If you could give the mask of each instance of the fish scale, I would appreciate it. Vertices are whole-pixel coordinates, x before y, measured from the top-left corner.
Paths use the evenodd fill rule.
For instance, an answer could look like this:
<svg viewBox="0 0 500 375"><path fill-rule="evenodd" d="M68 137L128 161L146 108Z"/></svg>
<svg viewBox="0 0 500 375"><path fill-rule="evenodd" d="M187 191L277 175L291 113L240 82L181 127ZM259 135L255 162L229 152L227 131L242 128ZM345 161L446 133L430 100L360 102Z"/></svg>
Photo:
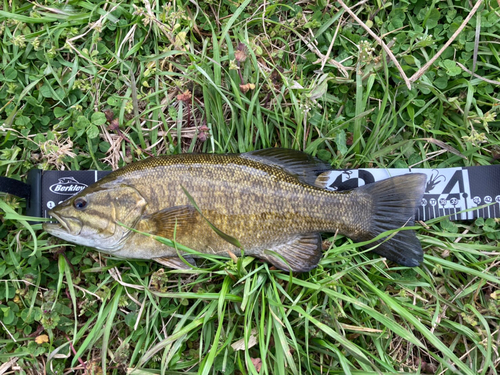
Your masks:
<svg viewBox="0 0 500 375"><path fill-rule="evenodd" d="M323 189L321 174L329 167L301 152L279 149L269 149L237 155L189 154L156 157L133 163L114 172L53 209L50 214L60 222L44 225L48 232L69 241L85 244L114 255L131 258L153 259L173 267L184 268L185 264L177 259L178 252L148 236L134 232L120 224L124 224L139 231L168 238L200 252L227 255L229 251L239 256L241 250L227 241L227 235L238 240L246 254L261 258L280 268L298 271L306 271L316 267L321 255L320 232L338 232L359 241L368 240L387 230L396 229L412 222L416 205L422 197L426 176L414 174L391 179L346 192L334 192ZM379 242L375 251L401 264L414 266L422 262L422 249L413 231L400 231L387 241ZM79 210L74 206L77 201L86 205ZM187 191L200 211L196 209L183 189Z"/></svg>

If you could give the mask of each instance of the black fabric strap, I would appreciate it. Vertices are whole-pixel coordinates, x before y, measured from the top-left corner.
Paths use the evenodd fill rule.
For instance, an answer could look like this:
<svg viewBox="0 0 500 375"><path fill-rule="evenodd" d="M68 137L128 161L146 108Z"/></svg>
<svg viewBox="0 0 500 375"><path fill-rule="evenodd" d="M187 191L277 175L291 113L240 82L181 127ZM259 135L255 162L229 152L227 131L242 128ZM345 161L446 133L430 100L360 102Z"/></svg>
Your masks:
<svg viewBox="0 0 500 375"><path fill-rule="evenodd" d="M2 192L17 196L18 197L27 199L30 197L31 189L30 185L26 183L13 179L5 177L0 177L0 192Z"/></svg>

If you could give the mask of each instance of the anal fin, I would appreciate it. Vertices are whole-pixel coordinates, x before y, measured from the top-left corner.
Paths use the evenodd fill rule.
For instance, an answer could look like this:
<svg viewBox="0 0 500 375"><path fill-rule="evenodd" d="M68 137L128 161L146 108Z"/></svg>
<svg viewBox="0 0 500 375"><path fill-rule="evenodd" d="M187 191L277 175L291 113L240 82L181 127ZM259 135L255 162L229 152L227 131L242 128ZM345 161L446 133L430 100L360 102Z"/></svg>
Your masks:
<svg viewBox="0 0 500 375"><path fill-rule="evenodd" d="M303 272L309 271L317 266L320 260L322 254L321 247L321 236L317 233L309 233L300 236L286 243L264 251L265 252L258 257L269 262L278 268L286 271Z"/></svg>
<svg viewBox="0 0 500 375"><path fill-rule="evenodd" d="M167 267L175 269L184 270L189 270L193 268L191 267L184 262L181 258L175 257L161 257L159 258L153 258L155 261ZM194 259L190 257L184 256L184 260L193 266L196 267L196 263Z"/></svg>

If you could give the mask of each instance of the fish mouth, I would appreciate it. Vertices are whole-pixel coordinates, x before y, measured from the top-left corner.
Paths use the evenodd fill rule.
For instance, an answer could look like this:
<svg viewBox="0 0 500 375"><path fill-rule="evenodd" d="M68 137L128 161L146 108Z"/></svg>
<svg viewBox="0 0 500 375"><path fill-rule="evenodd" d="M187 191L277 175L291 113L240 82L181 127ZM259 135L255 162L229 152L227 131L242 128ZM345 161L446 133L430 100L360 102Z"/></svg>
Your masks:
<svg viewBox="0 0 500 375"><path fill-rule="evenodd" d="M79 235L82 229L82 224L80 220L73 218L64 218L57 214L51 211L47 212L56 222L50 221L52 222L47 222L43 224L43 228L48 232L55 235L65 233L75 236Z"/></svg>

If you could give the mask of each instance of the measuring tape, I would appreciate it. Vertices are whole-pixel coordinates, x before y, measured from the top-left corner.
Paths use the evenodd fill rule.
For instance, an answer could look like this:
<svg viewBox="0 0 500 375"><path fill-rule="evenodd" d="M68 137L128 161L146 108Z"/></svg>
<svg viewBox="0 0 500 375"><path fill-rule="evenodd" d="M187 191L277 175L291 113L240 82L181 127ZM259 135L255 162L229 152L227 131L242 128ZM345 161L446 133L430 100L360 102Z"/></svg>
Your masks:
<svg viewBox="0 0 500 375"><path fill-rule="evenodd" d="M339 191L351 189L391 177L411 173L422 173L427 175L427 181L424 195L415 215L415 219L424 221L443 216L449 216L449 220L472 220L479 217L486 218L500 218L500 165L428 169L417 168L411 169L376 169L334 170L329 173L329 179L326 185L327 189ZM473 209L466 212L459 211Z"/></svg>

